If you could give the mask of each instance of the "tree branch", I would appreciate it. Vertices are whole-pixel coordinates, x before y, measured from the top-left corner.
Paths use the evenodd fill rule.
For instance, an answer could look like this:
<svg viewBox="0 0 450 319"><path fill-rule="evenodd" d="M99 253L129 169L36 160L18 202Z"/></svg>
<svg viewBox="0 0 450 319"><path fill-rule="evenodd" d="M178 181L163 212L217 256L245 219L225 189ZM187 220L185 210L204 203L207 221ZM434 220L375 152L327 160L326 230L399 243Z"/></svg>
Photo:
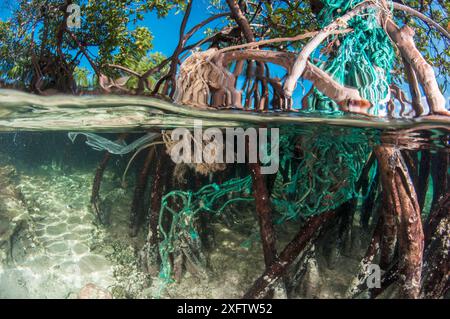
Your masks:
<svg viewBox="0 0 450 319"><path fill-rule="evenodd" d="M284 37L272 39L263 40L234 46L226 47L217 51L216 54L247 48L252 48L274 43L287 42L293 42L305 39L316 36L320 31L314 31L308 32L303 34L292 37ZM331 34L344 34L353 31L352 29L348 28L343 30L336 30L331 32Z"/></svg>
<svg viewBox="0 0 450 319"><path fill-rule="evenodd" d="M418 11L408 6L399 3L393 2L393 5L394 9L406 12L411 15L416 17L422 20L430 27L432 27L438 30L443 35L449 39L450 39L450 33L438 23L436 22L432 19Z"/></svg>
<svg viewBox="0 0 450 319"><path fill-rule="evenodd" d="M231 11L231 14L233 18L239 26L244 35L245 38L247 42L254 42L255 38L253 32L249 23L245 16L242 12L239 6L236 1L237 0L226 0Z"/></svg>
<svg viewBox="0 0 450 319"><path fill-rule="evenodd" d="M318 33L309 43L304 46L302 50L298 56L296 61L292 69L292 71L288 76L284 84L285 95L291 97L295 88L296 84L298 80L302 75L305 70L307 62L310 56L319 45L334 31L340 28L347 27L347 22L352 18L361 12L371 7L375 7L373 1L367 1L357 6L352 10L341 17L335 20L330 24Z"/></svg>
<svg viewBox="0 0 450 319"><path fill-rule="evenodd" d="M439 88L433 67L425 60L415 45L413 37L414 35L414 30L407 26L400 28L388 17L383 24L386 31L395 44L399 49L402 55L405 59L412 67L417 77L423 88L430 108L430 112L434 114L438 114L450 116L450 111L446 110L445 105L446 101Z"/></svg>

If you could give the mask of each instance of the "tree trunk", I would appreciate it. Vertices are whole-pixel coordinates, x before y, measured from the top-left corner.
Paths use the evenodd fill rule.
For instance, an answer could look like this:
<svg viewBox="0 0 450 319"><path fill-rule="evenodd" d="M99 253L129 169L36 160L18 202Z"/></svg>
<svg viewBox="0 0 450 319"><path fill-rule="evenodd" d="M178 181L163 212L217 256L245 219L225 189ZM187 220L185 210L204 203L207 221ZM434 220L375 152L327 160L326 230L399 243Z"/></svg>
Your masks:
<svg viewBox="0 0 450 319"><path fill-rule="evenodd" d="M259 164L255 163L249 165L251 171L253 182L253 190L260 229L266 267L270 265L276 257L275 239L275 235L272 218L272 211L269 192L268 192L265 180L263 175L261 175L261 168Z"/></svg>
<svg viewBox="0 0 450 319"><path fill-rule="evenodd" d="M427 224L427 230L426 247L424 255L424 275L421 295L425 298L444 298L450 287L450 257L449 253L450 247L450 194L447 194L434 209L430 216L430 220Z"/></svg>
<svg viewBox="0 0 450 319"><path fill-rule="evenodd" d="M415 31L406 25L400 28L389 18L384 21L383 25L390 38L393 40L400 51L403 58L410 64L423 88L432 114L450 115L450 111L446 110L445 106L446 102L445 98L442 94L438 85L433 67L425 60L415 45L413 37Z"/></svg>
<svg viewBox="0 0 450 319"><path fill-rule="evenodd" d="M147 241L142 250L141 254L143 254L141 262L144 264L146 271L152 275L157 275L159 271L160 258L159 253L159 244L160 240L159 233L159 216L161 207L161 203L169 177L170 172L169 171L170 159L168 159L161 153L165 151L165 147L157 147L156 154L159 159L157 163L150 194L149 219L149 228L147 237Z"/></svg>
<svg viewBox="0 0 450 319"><path fill-rule="evenodd" d="M244 295L244 299L262 298L268 293L273 285L286 271L292 263L308 244L313 237L320 231L321 227L336 214L333 212L328 212L310 218L295 237L285 248L280 255L254 283L247 293Z"/></svg>
<svg viewBox="0 0 450 319"><path fill-rule="evenodd" d="M391 208L395 215L397 223L397 235L399 244L400 256L400 269L403 287L402 288L403 297L410 298L415 298L419 297L420 287L424 238L419 205L414 187L403 159L399 150L392 146L386 146L383 145L375 147L374 151L379 161L383 190L388 197L388 203L393 203Z"/></svg>
<svg viewBox="0 0 450 319"><path fill-rule="evenodd" d="M429 184L429 179L431 167L431 154L429 150L422 150L421 155L418 174L417 189L419 204L421 211L423 210L426 198L426 196Z"/></svg>
<svg viewBox="0 0 450 319"><path fill-rule="evenodd" d="M450 182L450 176L448 173L448 169L450 165L450 154L446 152L439 152L432 155L432 161L431 166L433 186L433 195L432 208L438 203L440 198L449 192Z"/></svg>
<svg viewBox="0 0 450 319"><path fill-rule="evenodd" d="M367 278L370 275L369 270L370 265L372 264L377 254L379 253L382 227L382 218L380 216L376 226L370 243L367 249L366 253L364 257L361 261L358 268L358 273L353 279L349 288L346 294L347 298L352 298L364 290Z"/></svg>
<svg viewBox="0 0 450 319"><path fill-rule="evenodd" d="M148 152L141 170L137 176L136 183L130 214L130 235L133 237L137 236L140 227L143 220L144 214L144 195L150 170L150 166L153 162L155 158L155 152L153 147Z"/></svg>
<svg viewBox="0 0 450 319"><path fill-rule="evenodd" d="M97 217L98 221L102 224L106 224L105 215L104 217L100 205L100 197L99 193L104 172L109 162L111 155L109 152L105 152L104 156L97 168L94 179L90 201L91 207Z"/></svg>

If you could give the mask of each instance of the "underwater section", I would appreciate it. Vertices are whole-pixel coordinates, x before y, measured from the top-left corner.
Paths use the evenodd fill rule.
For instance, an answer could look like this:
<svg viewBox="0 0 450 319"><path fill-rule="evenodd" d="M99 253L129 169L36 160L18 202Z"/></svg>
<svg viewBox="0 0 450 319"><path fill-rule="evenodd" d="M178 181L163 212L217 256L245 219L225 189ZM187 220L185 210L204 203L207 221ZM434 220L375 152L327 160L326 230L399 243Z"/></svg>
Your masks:
<svg viewBox="0 0 450 319"><path fill-rule="evenodd" d="M439 283L439 271L432 267L445 253L448 238L448 223L431 217L436 215L448 220L449 150L449 131L430 128L391 130L323 125L279 125L279 140L271 140L264 148L278 151L276 172L268 175L255 174L261 167L246 163L174 163L169 155L174 143L170 139L171 128L164 130L156 128L146 133L17 132L0 134L0 298L235 298L269 295L279 298L340 298L397 297L402 291L400 278L386 284L384 275L381 288L366 285L367 265L378 265L385 275L399 264L391 241L401 240L390 236L389 223L381 224L388 216L386 206L389 195L383 187L382 164L375 150L385 149L398 151L415 187L425 231L425 251L420 292L426 298L445 292L445 284ZM280 281L267 250L268 245L276 252L273 257L287 262ZM381 242L382 252L370 251L381 228L384 233ZM260 275L273 276L273 282L262 283ZM270 224L264 224L261 212L269 217ZM203 140L206 146L213 140Z"/></svg>

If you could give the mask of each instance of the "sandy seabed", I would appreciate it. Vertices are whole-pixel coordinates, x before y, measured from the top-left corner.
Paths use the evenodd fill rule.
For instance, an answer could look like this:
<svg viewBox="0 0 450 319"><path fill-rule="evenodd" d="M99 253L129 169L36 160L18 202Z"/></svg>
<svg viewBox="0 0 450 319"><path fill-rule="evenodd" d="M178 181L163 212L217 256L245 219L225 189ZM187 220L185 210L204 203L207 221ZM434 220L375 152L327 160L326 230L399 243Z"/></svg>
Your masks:
<svg viewBox="0 0 450 319"><path fill-rule="evenodd" d="M80 169L61 168L56 165L41 166L31 169L19 169L4 161L1 167L9 167L13 175L9 187L14 187L22 204L12 208L15 212L14 218L22 218L25 222L11 239L10 256L0 267L0 298L77 298L80 289L90 283L109 291L114 298L240 298L264 269L262 251L257 234L258 225L253 211L244 212L235 227L221 220L213 223L214 245L207 254L209 263L206 277L201 278L186 272L179 282L164 284L161 279L147 275L139 266L138 251L143 246L145 237L144 231L136 238L128 237L128 220L133 187L122 188L119 175L109 171L105 173L101 191L104 206L109 212L109 226L99 226L89 206L93 176L96 167ZM312 265L301 284L290 293L290 298L342 298L361 257L363 251L359 251L353 256L339 256L339 262L333 262L332 267L322 256L318 256L316 265ZM298 224L288 223L277 230L280 250L298 230Z"/></svg>

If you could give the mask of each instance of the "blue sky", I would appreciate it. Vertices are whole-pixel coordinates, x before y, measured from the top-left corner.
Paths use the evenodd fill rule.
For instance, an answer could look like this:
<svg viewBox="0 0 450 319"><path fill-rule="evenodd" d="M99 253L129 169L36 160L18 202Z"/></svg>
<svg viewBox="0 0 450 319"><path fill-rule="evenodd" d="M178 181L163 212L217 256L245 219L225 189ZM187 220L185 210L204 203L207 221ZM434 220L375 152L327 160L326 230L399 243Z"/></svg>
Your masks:
<svg viewBox="0 0 450 319"><path fill-rule="evenodd" d="M168 56L172 54L178 43L179 35L179 30L184 12L177 13L174 9L169 15L169 16L163 19L158 19L155 13L149 13L143 21L139 22L139 26L146 26L150 29L154 36L154 50L162 53ZM208 12L207 1L205 0L200 1L194 1L191 15L187 27L187 31L200 22L212 15ZM197 40L202 37L203 30L198 31L191 41L195 42ZM219 25L221 20L217 20L207 26L212 27Z"/></svg>
<svg viewBox="0 0 450 319"><path fill-rule="evenodd" d="M180 26L184 12L179 12L178 15L176 10L172 10L166 18L158 19L156 13L151 12L146 15L144 20L135 25L130 24L130 29L133 29L137 26L145 26L150 29L154 36L154 51L162 52L164 55L170 56L178 43ZM193 3L192 11L187 28L188 30L195 25L207 18L211 15L211 10L208 6L208 0L198 0ZM13 1L3 1L0 5L0 19L5 19L11 16L12 11L10 6L14 6ZM198 32L192 39L192 41L201 38L204 29ZM208 27L212 27L216 26L220 23L220 19L208 25Z"/></svg>
<svg viewBox="0 0 450 319"><path fill-rule="evenodd" d="M153 43L154 47L153 51L162 53L167 56L171 56L178 43L179 37L179 30L184 12L177 12L173 9L166 18L159 19L156 14L152 12L147 14L144 20L139 22L135 25L130 24L130 29L133 29L137 26L144 26L148 27L154 36ZM207 18L213 13L213 9L209 7L209 0L196 0L193 4L192 12L187 27L187 31L192 27ZM3 0L0 4L0 19L5 19L11 16L15 1L9 0ZM305 88L299 87L295 92L294 97L296 101L296 106L300 103L299 99L309 87L307 83ZM280 77L284 76L284 70L276 67L271 71L273 75ZM195 42L204 36L203 29L196 33L194 37L191 39L191 43ZM220 25L223 19L211 23L206 27L214 27ZM86 59L83 59L81 65L87 68L91 69ZM94 53L95 49L89 52Z"/></svg>
<svg viewBox="0 0 450 319"><path fill-rule="evenodd" d="M143 21L139 21L136 25L130 23L129 27L131 30L139 26L147 26L154 36L153 45L154 47L152 51L156 52L160 52L167 56L171 56L177 45L179 40L179 29L184 15L183 11L172 10L166 18L158 18L156 12L147 13ZM197 0L193 2L192 11L187 26L186 31L188 31L194 26L214 14L214 9L210 7L209 0ZM0 19L6 19L11 16L13 9L15 5L15 1L11 1L5 0L0 5ZM219 19L212 22L196 33L191 39L189 43L194 43L203 38L205 29L208 28L213 28L222 24L223 25L224 19ZM274 75L281 77L286 73L282 68L274 66L271 72ZM81 66L85 67L94 74L86 58L81 59ZM91 47L90 54L96 54L95 49ZM297 94L302 93L301 90Z"/></svg>

